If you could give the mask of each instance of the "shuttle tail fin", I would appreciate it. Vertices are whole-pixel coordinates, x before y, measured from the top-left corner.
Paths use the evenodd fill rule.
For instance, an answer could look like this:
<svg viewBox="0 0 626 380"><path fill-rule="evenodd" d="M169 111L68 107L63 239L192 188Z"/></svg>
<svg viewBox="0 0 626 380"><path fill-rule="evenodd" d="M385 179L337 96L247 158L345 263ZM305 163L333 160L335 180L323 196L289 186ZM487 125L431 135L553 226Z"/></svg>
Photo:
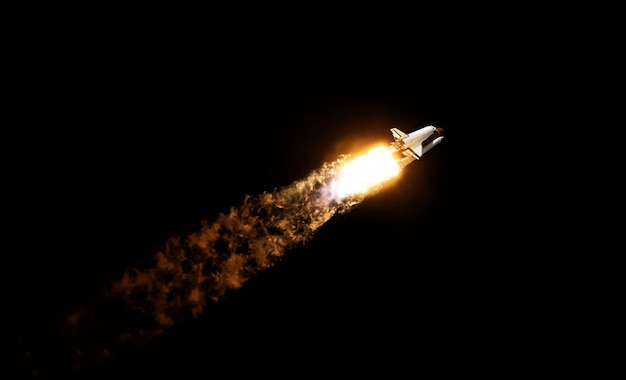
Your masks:
<svg viewBox="0 0 626 380"><path fill-rule="evenodd" d="M391 128L390 130L392 134L395 139L404 139L408 137L408 135L402 131L396 128Z"/></svg>

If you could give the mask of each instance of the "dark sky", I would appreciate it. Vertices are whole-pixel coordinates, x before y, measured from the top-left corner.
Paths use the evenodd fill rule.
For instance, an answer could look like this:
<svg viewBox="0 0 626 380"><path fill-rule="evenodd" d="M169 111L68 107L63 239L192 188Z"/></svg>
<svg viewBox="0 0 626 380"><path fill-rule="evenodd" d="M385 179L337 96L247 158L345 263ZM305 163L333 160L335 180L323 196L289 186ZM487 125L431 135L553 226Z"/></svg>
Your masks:
<svg viewBox="0 0 626 380"><path fill-rule="evenodd" d="M335 40L333 46L276 44L268 47L263 38L243 44L189 41L146 40L138 37L120 46L105 46L105 36L99 43L76 54L76 44L40 44L45 66L29 61L25 83L17 97L23 101L16 143L23 148L12 159L10 190L20 209L12 219L11 248L15 262L9 268L10 334L17 371L28 378L105 378L167 376L232 377L250 375L325 376L330 373L358 376L374 372L415 374L424 370L466 368L486 366L485 361L516 361L496 347L524 339L538 323L534 311L524 308L537 285L546 281L541 270L528 271L535 254L521 256L526 243L513 239L511 214L523 206L506 196L512 185L492 149L498 134L520 122L504 116L510 104L497 92L521 80L485 82L485 71L456 63L418 44L413 54L393 54L393 45ZM95 336L79 339L86 346L115 338L120 317L128 311L110 306L99 292L128 269L149 261L170 236L198 231L203 220L213 222L219 214L239 205L245 197L287 186L342 154L349 154L375 144L391 143L391 126L409 132L429 124L445 128L445 141L403 171L400 179L346 213L333 217L305 244L289 250L273 267L258 272L240 289L228 292L222 300L209 303L197 318L180 317L171 328L139 347L113 347L108 360L82 359L82 371L72 370L76 359L61 326L72 309L86 307L97 322Z"/></svg>

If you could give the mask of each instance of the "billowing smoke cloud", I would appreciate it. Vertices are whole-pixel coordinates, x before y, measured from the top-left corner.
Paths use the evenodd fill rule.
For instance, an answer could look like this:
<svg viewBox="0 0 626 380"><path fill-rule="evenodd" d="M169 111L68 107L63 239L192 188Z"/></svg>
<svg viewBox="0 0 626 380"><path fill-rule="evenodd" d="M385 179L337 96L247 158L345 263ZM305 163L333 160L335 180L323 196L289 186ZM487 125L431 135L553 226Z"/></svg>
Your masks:
<svg viewBox="0 0 626 380"><path fill-rule="evenodd" d="M202 313L210 302L217 302L231 290L241 288L255 273L275 265L288 250L304 243L312 237L316 231L337 213L345 213L364 200L365 197L378 191L381 186L374 186L363 192L339 196L341 171L348 161L349 156L341 156L336 161L328 163L288 186L255 196L247 196L239 206L231 208L229 213L220 213L214 222L201 221L201 228L197 231L169 238L150 264L129 269L117 280L107 286L102 295L78 308L68 316L68 336L81 338L72 349L79 357L102 360L113 354L110 347L122 344L137 344L161 333L181 320ZM103 342L97 347L87 347L80 344L96 341ZM110 317L117 310L122 310L118 319ZM106 321L102 321L102 312L107 315Z"/></svg>
<svg viewBox="0 0 626 380"><path fill-rule="evenodd" d="M207 301L217 301L230 289L238 289L254 274L275 264L289 249L310 239L316 230L338 212L344 212L361 201L364 195L340 199L333 196L332 182L342 161L337 161L311 173L307 177L279 190L263 193L257 196L246 196L241 205L231 208L229 213L219 215L215 221L210 223L203 221L199 231L169 238L163 250L156 253L154 266L145 269L135 268L128 270L121 279L113 284L108 293L109 297L118 297L129 301L132 306L153 316L157 325L157 331L171 326L181 313L190 313L195 316L202 312Z"/></svg>

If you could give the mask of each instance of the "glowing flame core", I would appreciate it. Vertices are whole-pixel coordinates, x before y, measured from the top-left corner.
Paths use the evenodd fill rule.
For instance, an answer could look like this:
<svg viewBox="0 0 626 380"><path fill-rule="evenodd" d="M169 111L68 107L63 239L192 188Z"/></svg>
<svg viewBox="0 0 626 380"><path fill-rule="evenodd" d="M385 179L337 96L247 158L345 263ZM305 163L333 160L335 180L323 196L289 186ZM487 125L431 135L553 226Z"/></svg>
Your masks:
<svg viewBox="0 0 626 380"><path fill-rule="evenodd" d="M361 156L355 158L344 165L337 177L337 197L342 198L352 195L365 193L370 189L398 175L400 171L400 168L393 156L390 150L382 146L378 146Z"/></svg>

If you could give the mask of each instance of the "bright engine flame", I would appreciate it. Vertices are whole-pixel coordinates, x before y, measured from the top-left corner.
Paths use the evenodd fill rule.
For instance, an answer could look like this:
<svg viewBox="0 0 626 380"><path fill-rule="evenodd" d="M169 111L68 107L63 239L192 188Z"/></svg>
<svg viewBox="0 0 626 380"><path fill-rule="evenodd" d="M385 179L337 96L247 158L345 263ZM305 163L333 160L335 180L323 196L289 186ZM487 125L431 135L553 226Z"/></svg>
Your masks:
<svg viewBox="0 0 626 380"><path fill-rule="evenodd" d="M391 151L385 147L379 146L371 150L367 153L348 162L341 170L337 177L337 197L342 198L350 195L361 194L366 192L373 187L379 185L388 180L398 175L400 171L400 167L394 159Z"/></svg>

